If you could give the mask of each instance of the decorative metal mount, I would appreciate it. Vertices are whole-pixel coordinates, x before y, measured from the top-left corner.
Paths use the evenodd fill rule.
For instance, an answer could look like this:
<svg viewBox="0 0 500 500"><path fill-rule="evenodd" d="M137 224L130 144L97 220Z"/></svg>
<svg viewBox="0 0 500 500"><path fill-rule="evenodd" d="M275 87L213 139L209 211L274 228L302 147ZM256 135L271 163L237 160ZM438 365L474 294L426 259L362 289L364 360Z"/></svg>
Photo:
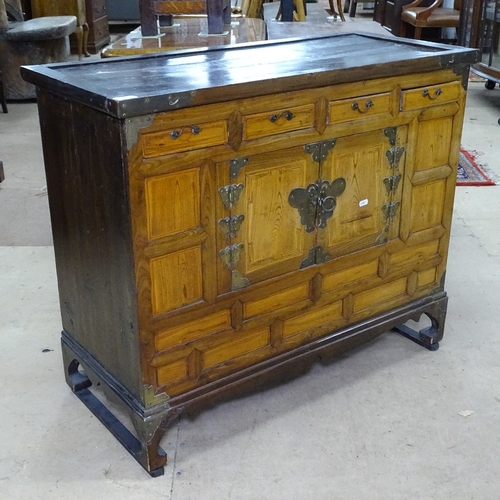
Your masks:
<svg viewBox="0 0 500 500"><path fill-rule="evenodd" d="M237 264L240 259L242 251L244 247L244 243L238 243L224 248L219 251L220 256L229 269L233 270L234 266Z"/></svg>
<svg viewBox="0 0 500 500"><path fill-rule="evenodd" d="M249 160L248 157L241 157L243 158L239 158L230 160L230 180L233 181L237 178L242 167L246 166L247 165Z"/></svg>
<svg viewBox="0 0 500 500"><path fill-rule="evenodd" d="M394 219L394 218L399 207L400 203L399 201L394 201L384 205L381 207L385 221Z"/></svg>
<svg viewBox="0 0 500 500"><path fill-rule="evenodd" d="M291 206L298 209L300 216L302 225L306 226L306 232L311 232L318 228L322 229L326 227L327 220L332 216L337 203L336 198L342 194L346 187L346 180L343 178L338 178L332 182L319 180L315 183L309 185L305 188L295 188L290 192L288 200Z"/></svg>
<svg viewBox="0 0 500 500"><path fill-rule="evenodd" d="M396 141L397 131L397 127L389 127L384 129L384 135L388 138L391 145L395 147Z"/></svg>
<svg viewBox="0 0 500 500"><path fill-rule="evenodd" d="M321 162L325 160L328 156L328 152L333 149L336 143L336 139L331 139L324 141L318 142L305 145L304 148L305 151L312 156L313 160L317 162Z"/></svg>
<svg viewBox="0 0 500 500"><path fill-rule="evenodd" d="M237 234L245 217L242 213L241 215L228 216L219 220L218 223L226 239L235 238L237 237Z"/></svg>
<svg viewBox="0 0 500 500"><path fill-rule="evenodd" d="M403 146L394 146L387 151L386 152L386 156L390 166L393 169L397 168L402 157L405 151L405 147Z"/></svg>
<svg viewBox="0 0 500 500"><path fill-rule="evenodd" d="M240 272L236 270L231 270L232 276L232 283L231 290L233 291L241 289L246 287L250 285L250 281L247 277L242 276Z"/></svg>
<svg viewBox="0 0 500 500"><path fill-rule="evenodd" d="M388 194L392 192L396 192L400 181L401 180L401 176L402 175L398 174L397 175L393 175L385 178L383 180L385 186Z"/></svg>
<svg viewBox="0 0 500 500"><path fill-rule="evenodd" d="M229 209L237 203L242 192L244 188L244 184L238 183L240 184L233 184L229 185L219 188L219 194L226 209Z"/></svg>
<svg viewBox="0 0 500 500"><path fill-rule="evenodd" d="M333 258L329 253L324 250L322 246L317 246L310 249L306 258L302 261L300 265L300 270L314 265L319 265L329 261Z"/></svg>

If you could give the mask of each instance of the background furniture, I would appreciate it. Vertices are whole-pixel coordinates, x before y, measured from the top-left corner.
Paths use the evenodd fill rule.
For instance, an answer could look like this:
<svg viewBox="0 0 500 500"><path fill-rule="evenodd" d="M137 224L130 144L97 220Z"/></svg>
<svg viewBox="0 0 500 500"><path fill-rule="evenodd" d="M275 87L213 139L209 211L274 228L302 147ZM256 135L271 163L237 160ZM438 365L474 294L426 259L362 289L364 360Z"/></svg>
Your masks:
<svg viewBox="0 0 500 500"><path fill-rule="evenodd" d="M5 98L18 100L31 99L36 96L34 87L22 79L19 68L23 65L41 64L65 61L69 53L68 46L68 37L76 28L76 18L72 16L63 16L47 17L18 22L7 22L6 8L4 0L0 0L0 70L3 82L2 89Z"/></svg>
<svg viewBox="0 0 500 500"><path fill-rule="evenodd" d="M106 60L95 63L23 68L23 76L38 86L38 103L42 134L63 326L62 342L65 374L73 391L152 475L161 475L167 457L158 446L165 431L178 415L266 382L299 374L320 356L338 354L397 326L399 332L433 351L443 336L447 299L444 282L469 63L476 61L476 51L365 35L343 34L328 37L217 48L195 52ZM136 439L92 392L98 383L111 400L124 407L137 431ZM426 314L432 324L418 333L400 324Z"/></svg>
<svg viewBox="0 0 500 500"><path fill-rule="evenodd" d="M90 53L97 54L104 46L109 44L110 42L109 26L107 12L107 0L85 0L86 20L89 28L87 48Z"/></svg>
<svg viewBox="0 0 500 500"><path fill-rule="evenodd" d="M500 86L500 0L483 0L477 1L467 0L464 6L464 14L461 25L461 30L460 43L472 47L478 47L481 52L481 58L480 62L472 66L471 70L488 81L485 85L487 89L493 90L498 82Z"/></svg>
<svg viewBox="0 0 500 500"><path fill-rule="evenodd" d="M231 9L230 0L139 0L141 31L143 36L155 36L159 35L159 29L158 16L164 15L187 14L206 14L207 18L208 34L222 34L225 30L224 26L230 24L231 20Z"/></svg>
<svg viewBox="0 0 500 500"><path fill-rule="evenodd" d="M460 12L462 0L454 0L454 9L441 7L443 0L434 0L430 6L426 7L422 5L425 0L415 0L410 4L403 6L401 17L405 36L409 35L409 26L414 26L413 38L418 39L422 39L422 30L430 28L458 28L460 20Z"/></svg>
<svg viewBox="0 0 500 500"><path fill-rule="evenodd" d="M71 15L76 17L77 21L77 25L74 32L77 40L77 52L80 59L84 56L90 56L87 49L89 34L89 27L87 21L85 0L31 0L31 4L32 14L34 18L49 16Z"/></svg>
<svg viewBox="0 0 500 500"><path fill-rule="evenodd" d="M234 18L232 23L227 26L227 32L219 35L208 35L207 16L175 16L173 19L174 27L160 27L160 33L164 36L154 37L143 37L139 26L124 37L120 37L101 51L101 57L106 58L110 57L135 55L184 49L236 44L266 40L266 25L263 20L250 18Z"/></svg>
<svg viewBox="0 0 500 500"><path fill-rule="evenodd" d="M376 0L374 8L374 20L379 23L392 34L396 36L404 36L404 31L401 19L402 10L403 6L410 4L413 0Z"/></svg>
<svg viewBox="0 0 500 500"><path fill-rule="evenodd" d="M3 85L3 79L1 69L0 71L0 101L2 108L3 113L8 113L8 110L5 97Z"/></svg>
<svg viewBox="0 0 500 500"><path fill-rule="evenodd" d="M372 4L375 3L374 0L345 0L344 3L344 12L349 12L349 17L355 17L356 10L358 2L359 3L368 3Z"/></svg>

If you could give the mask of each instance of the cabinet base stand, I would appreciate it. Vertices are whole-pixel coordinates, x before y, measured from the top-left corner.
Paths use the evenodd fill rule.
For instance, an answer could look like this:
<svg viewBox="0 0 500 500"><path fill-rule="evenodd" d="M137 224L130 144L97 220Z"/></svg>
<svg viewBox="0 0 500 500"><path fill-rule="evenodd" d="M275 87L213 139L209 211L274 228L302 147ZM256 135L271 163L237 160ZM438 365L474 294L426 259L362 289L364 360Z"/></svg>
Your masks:
<svg viewBox="0 0 500 500"><path fill-rule="evenodd" d="M431 351L437 350L443 335L448 297L445 292L438 292L432 296L419 300L390 312L346 328L265 361L257 365L228 376L149 408L145 407L139 400L128 391L66 332L62 332L62 349L66 380L74 393L153 478L162 475L167 461L167 455L160 446L160 442L167 430L182 413L195 413L204 407L232 396L239 396L302 374L320 359L336 356L366 342L391 329ZM125 411L132 422L136 435L124 426L105 404L90 390L91 386L102 389L107 399ZM423 313L430 318L432 325L417 332L403 324L409 320L418 321Z"/></svg>

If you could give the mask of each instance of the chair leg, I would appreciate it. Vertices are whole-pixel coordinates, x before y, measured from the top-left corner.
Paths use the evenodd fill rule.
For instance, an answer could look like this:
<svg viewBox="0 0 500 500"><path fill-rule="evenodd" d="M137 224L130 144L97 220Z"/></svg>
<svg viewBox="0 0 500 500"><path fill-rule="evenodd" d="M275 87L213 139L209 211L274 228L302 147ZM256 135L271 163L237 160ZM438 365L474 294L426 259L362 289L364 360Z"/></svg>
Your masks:
<svg viewBox="0 0 500 500"><path fill-rule="evenodd" d="M422 32L422 28L420 27L415 27L414 35L414 39L419 40L421 39Z"/></svg>
<svg viewBox="0 0 500 500"><path fill-rule="evenodd" d="M355 17L356 10L357 4L357 0L350 0L349 13L349 17Z"/></svg>
<svg viewBox="0 0 500 500"><path fill-rule="evenodd" d="M0 73L0 100L2 108L3 113L8 113L8 111L5 96L4 92L2 76L1 71Z"/></svg>
<svg viewBox="0 0 500 500"><path fill-rule="evenodd" d="M345 18L342 6L342 0L337 0L337 6L338 12L343 23L344 21L345 23Z"/></svg>

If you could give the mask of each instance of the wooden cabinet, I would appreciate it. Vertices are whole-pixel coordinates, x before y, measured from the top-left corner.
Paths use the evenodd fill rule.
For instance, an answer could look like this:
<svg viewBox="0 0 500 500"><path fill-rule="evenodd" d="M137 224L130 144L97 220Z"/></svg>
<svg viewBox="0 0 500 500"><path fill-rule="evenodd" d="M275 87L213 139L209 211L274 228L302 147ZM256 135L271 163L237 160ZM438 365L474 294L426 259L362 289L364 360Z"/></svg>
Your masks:
<svg viewBox="0 0 500 500"><path fill-rule="evenodd" d="M413 0L376 0L374 10L374 20L379 23L391 33L397 36L403 36L405 35L401 20L401 15L403 6L410 4Z"/></svg>
<svg viewBox="0 0 500 500"><path fill-rule="evenodd" d="M73 390L153 476L162 472L166 457L157 450L168 423L183 412L284 375L289 376L321 355L340 353L424 313L431 319L431 326L417 333L401 325L399 331L432 350L443 335L447 299L444 282L455 182L469 64L475 60L475 50L351 34L312 39L74 65L24 68L24 78L37 85L63 324L62 340L66 378ZM128 411L139 436L134 439L93 393L97 385Z"/></svg>
<svg viewBox="0 0 500 500"><path fill-rule="evenodd" d="M89 52L93 54L98 54L101 48L110 43L109 27L107 13L107 5L106 0L85 0L87 21L89 26L88 47Z"/></svg>

